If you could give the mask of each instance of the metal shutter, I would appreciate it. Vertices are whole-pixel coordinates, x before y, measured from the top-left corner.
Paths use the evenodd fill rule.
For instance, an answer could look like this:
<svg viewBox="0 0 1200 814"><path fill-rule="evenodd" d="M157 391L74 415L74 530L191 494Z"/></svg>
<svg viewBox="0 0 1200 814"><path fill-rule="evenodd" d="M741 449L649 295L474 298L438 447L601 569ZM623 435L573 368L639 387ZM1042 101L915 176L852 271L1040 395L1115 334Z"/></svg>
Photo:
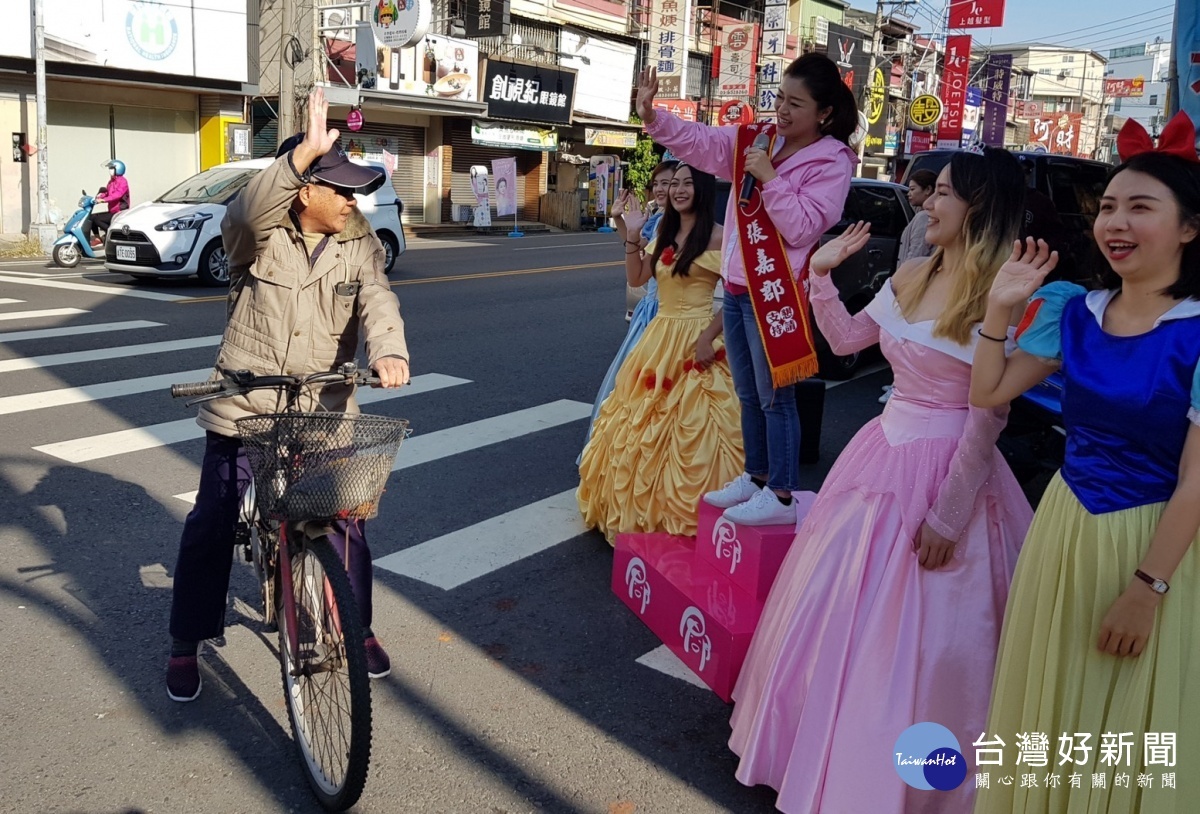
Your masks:
<svg viewBox="0 0 1200 814"><path fill-rule="evenodd" d="M364 123L362 129L356 132L345 130L341 137L342 143L349 153L351 142L361 147L368 158L381 158L381 153L384 149L396 156L396 169L391 178L393 188L404 204L402 219L403 223L424 223L425 153L425 128L396 125Z"/></svg>
<svg viewBox="0 0 1200 814"><path fill-rule="evenodd" d="M514 150L478 145L472 142L469 129L456 127L451 131L450 140L452 149L451 200L455 211L460 206L469 206L472 210L476 205L476 198L471 184L470 169L472 165L483 165L488 167L490 195L493 223L499 218L496 214L495 180L492 176L491 160L498 158L517 157L517 184L516 195L518 208L517 217L522 220L528 219L525 204L526 174L530 165L529 155L540 162L540 154L522 150Z"/></svg>

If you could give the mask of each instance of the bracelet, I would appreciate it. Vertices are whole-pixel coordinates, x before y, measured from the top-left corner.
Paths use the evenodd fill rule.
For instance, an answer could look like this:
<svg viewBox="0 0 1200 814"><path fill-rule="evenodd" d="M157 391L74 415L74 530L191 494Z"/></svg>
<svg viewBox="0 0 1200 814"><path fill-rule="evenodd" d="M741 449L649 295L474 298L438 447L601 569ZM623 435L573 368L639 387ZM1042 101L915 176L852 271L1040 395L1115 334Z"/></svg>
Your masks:
<svg viewBox="0 0 1200 814"><path fill-rule="evenodd" d="M627 239L623 241L623 244L630 245L638 246L640 250L640 241L631 241Z"/></svg>
<svg viewBox="0 0 1200 814"><path fill-rule="evenodd" d="M632 251L625 251L626 256L627 255L640 254L641 250L640 249L636 249Z"/></svg>
<svg viewBox="0 0 1200 814"><path fill-rule="evenodd" d="M977 334L981 337L995 342L1006 343L1008 338L997 338L983 333L981 329L977 329Z"/></svg>

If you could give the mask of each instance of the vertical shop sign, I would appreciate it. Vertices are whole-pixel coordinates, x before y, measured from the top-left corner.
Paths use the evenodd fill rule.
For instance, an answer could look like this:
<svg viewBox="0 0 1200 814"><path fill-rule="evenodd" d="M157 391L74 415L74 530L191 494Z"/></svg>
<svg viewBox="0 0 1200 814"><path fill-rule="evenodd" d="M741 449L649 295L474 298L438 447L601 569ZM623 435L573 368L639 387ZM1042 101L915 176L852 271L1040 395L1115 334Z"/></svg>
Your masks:
<svg viewBox="0 0 1200 814"><path fill-rule="evenodd" d="M938 128L938 147L956 148L960 146L963 133L963 119L966 101L969 70L971 41L970 35L947 36L941 94L945 109Z"/></svg>
<svg viewBox="0 0 1200 814"><path fill-rule="evenodd" d="M759 121L773 121L775 117L775 104L784 68L788 28L787 0L765 0L764 18L761 47L761 65L758 74L757 108Z"/></svg>
<svg viewBox="0 0 1200 814"><path fill-rule="evenodd" d="M723 44L720 57L720 69L717 96L721 98L749 99L753 97L757 58L758 24L730 26L724 33Z"/></svg>
<svg viewBox="0 0 1200 814"><path fill-rule="evenodd" d="M660 95L666 98L687 98L687 23L689 18L690 0L651 0L649 61L657 68Z"/></svg>

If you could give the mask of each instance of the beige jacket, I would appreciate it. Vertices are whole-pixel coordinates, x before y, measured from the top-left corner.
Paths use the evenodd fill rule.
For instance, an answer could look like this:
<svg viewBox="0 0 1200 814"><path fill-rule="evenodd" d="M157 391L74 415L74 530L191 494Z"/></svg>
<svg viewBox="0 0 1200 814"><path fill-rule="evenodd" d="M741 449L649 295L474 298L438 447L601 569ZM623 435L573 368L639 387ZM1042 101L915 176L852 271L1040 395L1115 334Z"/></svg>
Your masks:
<svg viewBox="0 0 1200 814"><path fill-rule="evenodd" d="M221 228L230 267L228 318L212 379L220 378L222 370L247 369L259 375L302 374L330 371L355 358L361 333L365 338L367 365L387 355L409 359L398 301L384 274L385 251L364 216L355 208L344 231L330 236L314 253L316 261L310 266L307 249L289 208L303 184L286 154L253 178L229 206ZM284 404L282 394L266 390L202 403L197 420L204 429L228 436L237 436L236 418L280 411ZM305 410L357 411L352 388L338 385L325 388L299 405Z"/></svg>

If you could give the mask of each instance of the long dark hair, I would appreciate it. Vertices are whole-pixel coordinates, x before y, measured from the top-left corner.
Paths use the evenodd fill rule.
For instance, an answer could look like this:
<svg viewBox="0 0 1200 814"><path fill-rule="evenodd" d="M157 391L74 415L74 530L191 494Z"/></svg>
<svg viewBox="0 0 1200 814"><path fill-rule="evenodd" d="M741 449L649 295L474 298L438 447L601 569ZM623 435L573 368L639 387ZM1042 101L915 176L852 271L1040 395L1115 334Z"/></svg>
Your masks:
<svg viewBox="0 0 1200 814"><path fill-rule="evenodd" d="M1172 155L1154 152L1146 152L1134 156L1113 170L1108 177L1109 184L1120 173L1127 170L1138 172L1153 178L1169 188L1179 208L1181 223L1190 222L1200 229L1200 165ZM1165 293L1176 299L1200 298L1200 236L1184 246L1178 280L1166 289ZM1107 289L1121 289L1121 277L1114 271L1101 251L1097 251L1101 284Z"/></svg>
<svg viewBox="0 0 1200 814"><path fill-rule="evenodd" d="M792 62L784 72L784 77L791 77L803 81L809 94L817 104L819 109L832 108L832 112L820 129L823 135L830 135L847 145L858 124L858 109L853 93L844 83L838 66L825 55L813 52L801 56Z"/></svg>
<svg viewBox="0 0 1200 814"><path fill-rule="evenodd" d="M676 174L685 167L691 171L694 192L692 206L695 221L682 247L676 246L676 240L681 224L680 214L669 200L658 228L657 241L652 259L652 268L657 268L660 257L667 246L672 246L678 254L671 275L687 276L692 262L708 249L714 228L714 208L716 197L716 180L714 176L682 162L676 167Z"/></svg>
<svg viewBox="0 0 1200 814"><path fill-rule="evenodd" d="M962 228L964 267L956 277L945 308L935 322L933 333L965 346L970 339L972 326L984 319L988 294L996 274L1010 254L1024 216L1026 186L1019 161L1009 151L988 147L980 154L964 151L953 152L949 164L951 185L956 196L968 205ZM910 314L923 297L932 279L942 269L943 251L939 248L923 268L921 278L905 286L896 296L903 313Z"/></svg>

